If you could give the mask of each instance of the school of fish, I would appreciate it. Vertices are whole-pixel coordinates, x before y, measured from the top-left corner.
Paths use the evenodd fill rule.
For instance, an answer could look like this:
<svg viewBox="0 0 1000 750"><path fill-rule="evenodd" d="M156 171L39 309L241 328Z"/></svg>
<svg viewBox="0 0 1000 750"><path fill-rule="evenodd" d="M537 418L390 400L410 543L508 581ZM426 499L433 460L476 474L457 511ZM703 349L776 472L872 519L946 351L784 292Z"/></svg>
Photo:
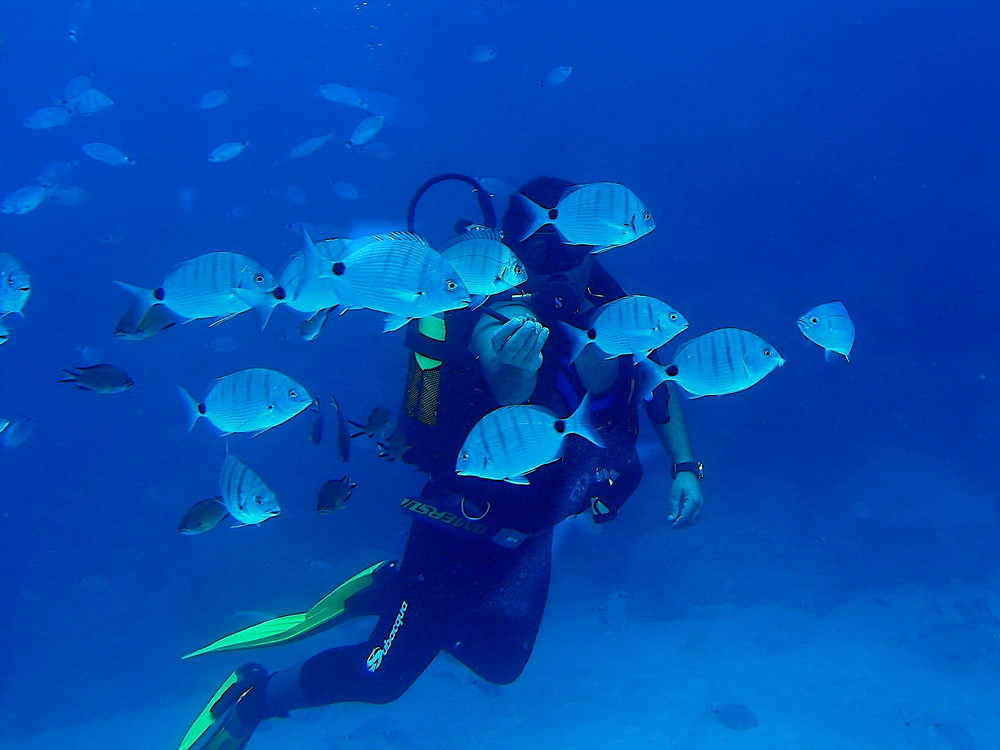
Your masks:
<svg viewBox="0 0 1000 750"><path fill-rule="evenodd" d="M177 326L203 320L214 326L251 311L263 330L280 306L299 319L298 330L288 338L317 340L334 311L367 310L384 315L384 332L395 331L414 321L480 307L492 296L518 291L530 278L511 245L545 229L556 232L564 243L603 253L636 242L657 228L651 210L632 190L616 182L592 182L569 187L553 205L542 205L517 192L529 220L521 237L507 238L496 228L470 224L436 247L414 232L387 231L346 238L305 224L295 226L302 242L273 272L246 253L227 250L176 257L149 286L114 279L129 301L112 334L122 340L143 341ZM592 344L602 358L626 357L635 364L644 396L669 381L692 397L729 395L748 389L785 363L775 347L751 331L724 327L689 338L667 356L662 348L691 327L686 317L668 303L651 295L631 294L601 306L585 329L561 323L572 363ZM571 434L601 446L601 438L589 419L590 398L587 394L571 414L560 416L531 403L501 407L483 416L466 436L455 462L456 474L528 485L531 472L560 458ZM179 387L190 430L203 419L221 435L266 433L307 410L314 415L311 440L323 443L323 407L304 385L279 370L254 367L218 375L200 401ZM314 89L316 96L358 116L353 127L341 132L317 128L270 159L277 166L312 157L335 141L355 158L390 159L394 149L379 138L392 129L398 100L382 92L331 82ZM220 495L191 505L178 528L183 534L200 535L230 516L241 525L257 525L281 512L277 497L255 471L226 450L220 481ZM115 106L115 99L94 86L95 76L89 73L72 77L49 102L25 116L22 124L33 131L72 127L73 118L94 116ZM11 189L0 202L0 213L21 216L49 203L70 207L92 199L89 190L65 183L77 162L56 162L42 166L31 183ZM403 459L410 446L388 410L378 406L364 423L350 421L334 396L337 452L342 462L350 458L351 437L369 435L387 460ZM855 341L855 326L842 301L816 305L796 320L802 335L822 348L828 360L838 354L848 361ZM21 317L32 291L30 275L10 252L0 252L0 345L11 340L10 319ZM91 393L112 394L132 390L136 381L117 365L93 360L84 365L64 368L61 382ZM142 170L126 135L112 143L100 139L79 144L82 155L105 166ZM251 142L234 133L201 156L223 173L235 159L260 158ZM319 494L318 513L331 513L343 507L357 484L347 477L326 482ZM243 95L237 86L228 84L191 96L193 108L209 113ZM35 428L32 418L0 419L0 445L18 447ZM73 5L67 36L76 43L84 33L90 2ZM569 81L573 67L556 66L535 81L549 91ZM296 185L276 184L266 194L303 206L309 199ZM330 179L331 194L345 201L359 201L361 191L343 179ZM466 55L467 62L485 66L498 56L493 48L475 44ZM250 68L256 60L252 51L240 48L227 57L231 68ZM183 211L192 216L198 194L194 188L182 188L178 195ZM237 351L240 342L222 335L213 348L220 352ZM501 181L483 177L482 184L491 196L507 192ZM249 208L237 206L228 215L242 221L253 216ZM107 242L121 242L117 228Z"/></svg>

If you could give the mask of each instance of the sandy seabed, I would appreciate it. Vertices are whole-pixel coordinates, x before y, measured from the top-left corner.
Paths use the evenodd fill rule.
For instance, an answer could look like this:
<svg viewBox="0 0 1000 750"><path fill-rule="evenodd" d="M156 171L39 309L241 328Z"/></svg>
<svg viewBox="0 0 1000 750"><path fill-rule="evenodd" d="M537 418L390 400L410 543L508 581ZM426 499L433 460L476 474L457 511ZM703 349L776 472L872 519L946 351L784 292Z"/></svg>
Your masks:
<svg viewBox="0 0 1000 750"><path fill-rule="evenodd" d="M821 616L779 606L718 606L668 621L643 621L630 615L628 604L596 611L572 600L550 604L531 662L517 683L501 687L485 684L448 657L439 657L401 700L386 706L348 704L298 712L290 719L265 722L254 736L248 750L372 748L474 748L481 750L532 748L632 750L636 748L766 750L785 748L888 750L995 750L1000 747L1000 633L988 607L991 596L954 583L949 591L929 592L914 586L860 593ZM175 748L188 723L215 687L206 684L204 694L187 696L175 705L129 715L112 715L59 730L15 738L18 750L60 750L64 748ZM715 708L730 703L743 704L757 717L758 726L743 730L726 727Z"/></svg>

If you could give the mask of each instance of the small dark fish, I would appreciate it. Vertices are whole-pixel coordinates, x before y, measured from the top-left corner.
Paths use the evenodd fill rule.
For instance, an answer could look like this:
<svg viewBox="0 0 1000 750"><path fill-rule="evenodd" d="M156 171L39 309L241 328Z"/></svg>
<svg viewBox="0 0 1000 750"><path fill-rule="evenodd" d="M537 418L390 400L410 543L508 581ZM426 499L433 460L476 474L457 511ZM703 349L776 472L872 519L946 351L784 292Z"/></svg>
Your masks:
<svg viewBox="0 0 1000 750"><path fill-rule="evenodd" d="M318 399L313 402L312 409L316 414L310 433L310 440L315 444L320 444L322 440L324 427L322 410L320 401Z"/></svg>
<svg viewBox="0 0 1000 750"><path fill-rule="evenodd" d="M115 393L124 391L134 385L132 378L119 368L109 364L99 364L77 368L75 371L66 369L62 370L69 376L58 382L71 383L80 389L98 393Z"/></svg>
<svg viewBox="0 0 1000 750"><path fill-rule="evenodd" d="M380 450L379 456L390 461L402 459L411 446L406 443L406 438L400 429L396 429L386 440L376 442Z"/></svg>
<svg viewBox="0 0 1000 750"><path fill-rule="evenodd" d="M350 498L354 488L358 486L348 475L341 478L325 482L319 491L317 503L317 513L322 514L333 513L343 508Z"/></svg>
<svg viewBox="0 0 1000 750"><path fill-rule="evenodd" d="M200 501L191 506L185 514L179 526L178 531L183 534L190 535L199 535L214 528L229 515L221 497L216 497Z"/></svg>
<svg viewBox="0 0 1000 750"><path fill-rule="evenodd" d="M351 438L366 435L370 437L374 437L385 428L392 417L391 411L383 407L376 407L371 412L366 423L359 423L349 419L349 424L361 430L350 435Z"/></svg>
<svg viewBox="0 0 1000 750"><path fill-rule="evenodd" d="M714 708L713 712L720 724L728 728L739 731L751 729L758 726L758 722L757 718L749 708L741 704L729 703L725 703Z"/></svg>
<svg viewBox="0 0 1000 750"><path fill-rule="evenodd" d="M331 393L330 398L337 412L337 448L342 462L346 462L349 460L351 447L350 438L351 437L347 421L335 397Z"/></svg>
<svg viewBox="0 0 1000 750"><path fill-rule="evenodd" d="M138 318L138 313L135 307L131 307L123 314L115 328L114 335L118 338L129 340L140 340L147 339L176 324L176 320L165 305L155 304L148 309L141 319Z"/></svg>

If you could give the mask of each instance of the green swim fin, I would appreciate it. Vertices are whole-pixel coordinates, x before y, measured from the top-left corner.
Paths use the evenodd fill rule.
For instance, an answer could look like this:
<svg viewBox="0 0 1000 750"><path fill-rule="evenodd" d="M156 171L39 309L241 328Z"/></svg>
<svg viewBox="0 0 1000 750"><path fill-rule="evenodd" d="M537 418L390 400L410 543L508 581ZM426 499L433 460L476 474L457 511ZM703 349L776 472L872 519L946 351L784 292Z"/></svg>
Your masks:
<svg viewBox="0 0 1000 750"><path fill-rule="evenodd" d="M259 664L249 663L240 667L225 680L196 718L179 745L179 750L240 750L245 747L260 721L260 718L246 719L241 717L238 710L241 702L259 700L259 694L255 693L253 699L248 696L267 681L267 671Z"/></svg>
<svg viewBox="0 0 1000 750"><path fill-rule="evenodd" d="M382 561L358 573L340 585L306 612L281 616L249 627L227 636L184 656L184 659L208 653L261 647L284 643L314 633L319 629L331 626L338 620L342 620L347 612L347 600L384 579L387 573L396 567L395 561Z"/></svg>

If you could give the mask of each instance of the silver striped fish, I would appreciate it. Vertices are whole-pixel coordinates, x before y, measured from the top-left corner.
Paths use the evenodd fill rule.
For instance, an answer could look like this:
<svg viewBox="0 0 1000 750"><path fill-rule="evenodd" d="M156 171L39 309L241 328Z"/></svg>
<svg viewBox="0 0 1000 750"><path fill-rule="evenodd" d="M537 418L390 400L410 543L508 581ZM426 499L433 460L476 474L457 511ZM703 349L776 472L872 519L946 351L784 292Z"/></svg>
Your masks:
<svg viewBox="0 0 1000 750"><path fill-rule="evenodd" d="M564 322L563 327L571 341L570 360L574 361L589 343L593 343L603 351L609 359L625 354L642 354L647 356L653 350L665 344L687 328L689 324L685 317L669 305L656 298L642 295L629 295L605 304L600 307L589 329L583 330Z"/></svg>
<svg viewBox="0 0 1000 750"><path fill-rule="evenodd" d="M237 432L252 432L258 434L283 423L307 408L314 401L306 388L288 376L274 370L259 368L249 368L218 378L201 404L180 387L180 391L188 408L189 431L199 419L204 417L225 435Z"/></svg>
<svg viewBox="0 0 1000 750"><path fill-rule="evenodd" d="M161 287L151 290L115 281L132 299L136 316L140 321L152 305L162 303L182 322L205 318L216 318L218 323L251 309L260 317L262 329L274 308L284 296L284 290L278 286L272 274L254 260L244 255L230 252L213 252L201 255L178 264L169 271Z"/></svg>
<svg viewBox="0 0 1000 750"><path fill-rule="evenodd" d="M306 247L304 279L324 277L335 280L338 299L346 309L370 309L388 314L384 331L394 330L406 324L409 320L468 306L470 302L469 293L456 271L421 237L404 231L383 235L372 235L351 241L347 256L336 262L324 264L315 247Z"/></svg>
<svg viewBox="0 0 1000 750"><path fill-rule="evenodd" d="M350 139L346 144L347 149L363 146L373 139L381 130L385 121L385 117L381 115L376 115L362 120L355 128Z"/></svg>
<svg viewBox="0 0 1000 750"><path fill-rule="evenodd" d="M334 137L334 133L332 132L327 134L307 139L293 148L289 154L289 159L294 160L302 158L315 152L324 146L328 141Z"/></svg>
<svg viewBox="0 0 1000 750"><path fill-rule="evenodd" d="M23 308L31 294L31 284L29 275L17 259L7 252L0 252L0 317L13 313L23 318Z"/></svg>
<svg viewBox="0 0 1000 750"><path fill-rule="evenodd" d="M641 365L650 379L644 390L649 393L660 383L667 380L674 381L693 397L730 394L747 389L785 363L775 348L758 336L748 331L735 328L723 328L709 332L687 342L678 348L671 365L660 365L645 357L635 359Z"/></svg>
<svg viewBox="0 0 1000 750"><path fill-rule="evenodd" d="M594 245L593 253L603 252L613 247L629 244L653 230L656 225L650 212L636 194L626 187L617 183L599 182L572 186L565 191L555 207L549 208L541 206L522 194L518 193L528 214L528 226L521 240L527 239L545 225L552 224L568 244Z"/></svg>
<svg viewBox="0 0 1000 750"><path fill-rule="evenodd" d="M221 473L220 482L222 501L226 509L233 518L240 522L235 526L256 525L280 513L281 509L275 494L254 471L227 450Z"/></svg>
<svg viewBox="0 0 1000 750"><path fill-rule="evenodd" d="M236 158L241 155L246 148L251 144L247 141L242 142L227 142L215 147L208 156L208 160L213 163L220 163L229 161Z"/></svg>
<svg viewBox="0 0 1000 750"><path fill-rule="evenodd" d="M589 393L569 418L561 419L550 410L540 406L525 404L500 407L487 414L475 424L463 443L456 460L456 474L464 476L473 476L523 485L530 484L526 474L561 457L568 434L578 434L599 447L604 445L589 420Z"/></svg>
<svg viewBox="0 0 1000 750"><path fill-rule="evenodd" d="M524 266L511 249L502 242L502 234L492 229L476 226L453 238L441 248L440 254L458 273L470 294L487 296L500 293L524 283L528 277Z"/></svg>
<svg viewBox="0 0 1000 750"><path fill-rule="evenodd" d="M841 354L848 362L850 353L855 341L855 326L843 303L835 300L815 307L799 317L797 322L799 330L806 338L825 349L825 357L828 362L834 353Z"/></svg>

